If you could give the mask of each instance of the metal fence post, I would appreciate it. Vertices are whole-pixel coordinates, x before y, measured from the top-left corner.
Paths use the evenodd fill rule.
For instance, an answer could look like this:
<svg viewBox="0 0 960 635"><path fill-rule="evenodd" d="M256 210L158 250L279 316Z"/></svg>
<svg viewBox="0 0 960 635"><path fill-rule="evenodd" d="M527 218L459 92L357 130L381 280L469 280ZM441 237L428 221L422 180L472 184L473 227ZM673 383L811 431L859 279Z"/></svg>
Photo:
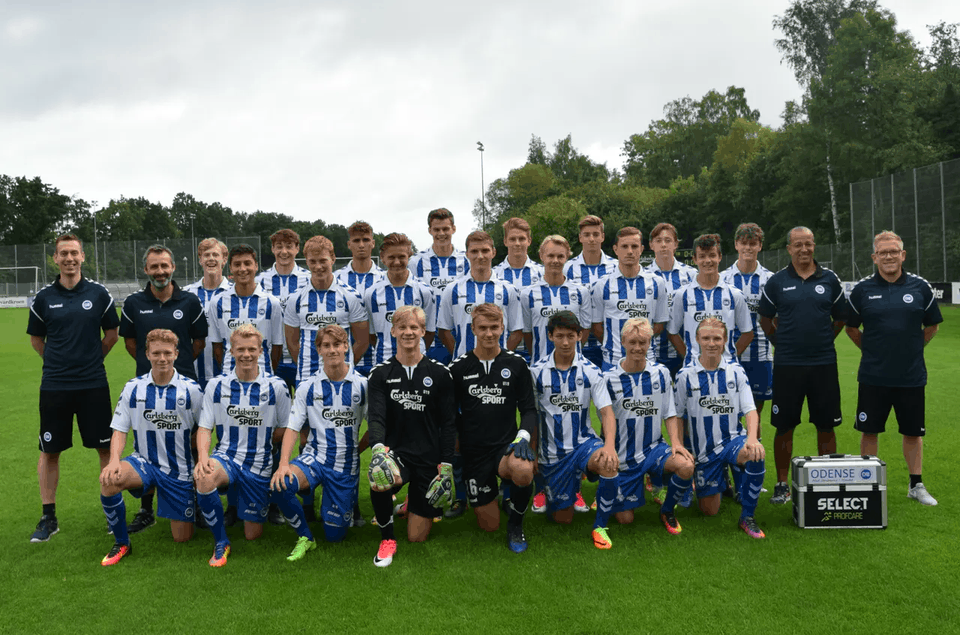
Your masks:
<svg viewBox="0 0 960 635"><path fill-rule="evenodd" d="M890 179L891 210L891 231L896 231L896 225L895 218L896 214L895 207L895 199L894 178L894 174L891 172ZM875 237L876 233L875 231L874 235Z"/></svg>
<svg viewBox="0 0 960 635"><path fill-rule="evenodd" d="M916 247L915 251L916 255L916 267L917 275L923 275L920 269L920 255L921 243L920 239L918 217L918 204L917 181L917 169L913 168L913 175L914 201L914 215L915 225Z"/></svg>
<svg viewBox="0 0 960 635"><path fill-rule="evenodd" d="M849 183L850 214L851 236L850 244L851 250L851 279L856 280L855 248L854 221L854 208L853 183Z"/></svg>
<svg viewBox="0 0 960 635"><path fill-rule="evenodd" d="M947 237L946 226L944 176L943 167L943 162L939 162L939 169L940 173L941 207L942 232L943 240L942 246L943 260L943 272L942 281L948 281L947 264Z"/></svg>

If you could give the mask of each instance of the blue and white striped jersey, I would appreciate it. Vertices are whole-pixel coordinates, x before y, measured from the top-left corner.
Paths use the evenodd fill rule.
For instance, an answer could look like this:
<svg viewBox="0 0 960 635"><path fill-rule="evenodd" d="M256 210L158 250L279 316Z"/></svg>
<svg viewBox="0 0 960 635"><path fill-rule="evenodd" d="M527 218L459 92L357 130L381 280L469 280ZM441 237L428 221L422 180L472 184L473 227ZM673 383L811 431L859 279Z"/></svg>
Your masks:
<svg viewBox="0 0 960 635"><path fill-rule="evenodd" d="M110 427L118 431L128 433L132 430L134 437L134 452L166 474L181 481L192 482L194 462L191 449L191 433L200 416L203 393L198 383L174 371L171 382L161 386L154 383L151 372L127 381L122 391Z"/></svg>
<svg viewBox="0 0 960 635"><path fill-rule="evenodd" d="M214 453L259 476L270 478L274 467L272 453L272 436L275 429L287 426L291 410L289 390L284 382L276 376L260 373L253 382L241 382L234 371L212 379L204 392L203 403L198 426L210 430L216 429L218 442Z"/></svg>
<svg viewBox="0 0 960 635"><path fill-rule="evenodd" d="M234 287L217 296L206 308L211 340L222 343L224 347L223 371L228 373L236 367L230 348L230 333L241 325L249 323L256 327L263 336L263 353L259 361L261 371L271 374L270 355L272 346L280 346L283 341L283 325L280 301L258 288L251 296L239 296Z"/></svg>
<svg viewBox="0 0 960 635"><path fill-rule="evenodd" d="M260 288L280 301L281 314L285 308L287 298L310 283L311 273L306 269L295 264L290 274L282 275L278 273L275 266L258 274L256 281ZM281 362L285 364L293 363L284 338L283 343L283 354Z"/></svg>
<svg viewBox="0 0 960 635"><path fill-rule="evenodd" d="M594 265L587 265L584 261L582 253L581 254L569 260L565 265L563 271L565 277L586 287L617 270L618 264L617 259L611 257L602 252L600 264Z"/></svg>
<svg viewBox="0 0 960 635"><path fill-rule="evenodd" d="M471 316L474 305L489 303L500 306L504 313L505 328L500 343L501 348L505 348L509 333L522 329L518 291L514 285L492 277L487 282L478 282L471 275L467 275L447 286L440 298L440 304L437 329L451 330L455 343L455 348L452 356L454 359L475 348L476 343L472 329Z"/></svg>
<svg viewBox="0 0 960 635"><path fill-rule="evenodd" d="M300 348L297 363L297 381L300 382L318 371L322 363L315 341L317 331L330 324L338 324L346 330L350 337L350 346L354 343L351 325L366 322L366 315L360 295L350 287L343 286L334 280L329 288L320 290L309 284L288 298L284 314L283 324L300 329L299 342ZM347 362L352 364L352 348L347 354Z"/></svg>
<svg viewBox="0 0 960 635"><path fill-rule="evenodd" d="M194 362L199 384L203 387L213 377L222 372L222 366L216 363L212 353L213 337L208 335L203 350ZM197 295L205 312L207 307L215 297L230 289L232 285L225 276L219 286L213 289L204 288L202 279L182 289Z"/></svg>
<svg viewBox="0 0 960 635"><path fill-rule="evenodd" d="M773 273L758 263L754 272L749 274L741 273L736 262L732 266L720 273L720 281L729 286L740 290L745 299L753 325L754 338L741 356L741 360L745 362L759 362L772 361L772 349L769 341L759 324L758 309L763 288ZM737 330L734 336L734 342L739 336L741 331Z"/></svg>
<svg viewBox="0 0 960 635"><path fill-rule="evenodd" d="M644 317L652 324L668 322L669 317L666 288L662 280L658 277L642 272L635 278L626 277L616 268L613 273L593 284L591 288L593 323L603 324L603 340L601 347L604 362L614 364L622 358L624 354L620 339L620 332L627 319ZM654 361L654 352L652 346L648 352L648 360Z"/></svg>
<svg viewBox="0 0 960 635"><path fill-rule="evenodd" d="M735 340L734 333L738 328L742 334L752 328L751 318L742 294L738 290L728 286L721 281L711 289L703 289L695 279L692 283L684 287L675 295L669 323L665 329L670 333L680 335L687 349L683 365L690 365L699 355L699 346L696 341L695 335L698 324L708 317L718 318L728 327L728 344L722 357L725 362L736 361Z"/></svg>
<svg viewBox="0 0 960 635"><path fill-rule="evenodd" d="M575 282L568 280L558 286L552 286L543 281L520 290L520 308L524 333L532 333L531 360L535 362L553 351L554 346L547 336L547 324L551 316L562 310L568 310L577 315L580 325L586 329L590 328L592 320L592 309L589 290Z"/></svg>
<svg viewBox="0 0 960 635"><path fill-rule="evenodd" d="M422 251L410 258L408 266L414 277L431 287L437 296L452 282L468 274L471 269L465 253L455 249L449 257L437 256L432 247Z"/></svg>
<svg viewBox="0 0 960 635"><path fill-rule="evenodd" d="M647 452L662 441L662 424L667 419L676 415L673 387L669 370L660 364L647 362L643 371L636 373L626 373L619 362L613 369L603 373L603 383L611 401L617 424L615 441L622 471L642 465Z"/></svg>
<svg viewBox="0 0 960 635"><path fill-rule="evenodd" d="M366 415L368 399L366 378L351 368L341 381L331 381L322 369L298 386L287 427L299 432L306 423L309 429L307 445L300 454L311 454L325 467L338 472L356 475L359 471L359 458L358 447L360 426Z"/></svg>
<svg viewBox="0 0 960 635"><path fill-rule="evenodd" d="M603 386L601 371L578 352L570 368L563 370L556 369L555 354L548 355L530 367L539 418L538 447L538 462L545 465L554 465L588 439L598 438L591 425L590 408L591 400L598 410L611 405L610 398Z"/></svg>
<svg viewBox="0 0 960 635"><path fill-rule="evenodd" d="M740 417L756 409L749 381L744 370L739 364L722 361L716 370L708 371L696 360L693 364L685 366L678 372L675 387L676 415L688 418L687 430L692 440L693 452L697 462L703 462L722 451L724 442L739 436L746 436L746 431L740 422Z"/></svg>
<svg viewBox="0 0 960 635"><path fill-rule="evenodd" d="M645 270L650 273L657 275L664 281L668 299L668 311L672 311L674 299L677 291L695 280L697 274L697 270L675 259L673 268L667 271L661 270L655 259ZM654 338L651 346L657 361L672 359L676 359L679 355L672 343L668 339L666 329Z"/></svg>
<svg viewBox="0 0 960 635"><path fill-rule="evenodd" d="M386 278L386 272L372 263L369 271L365 273L355 272L352 259L346 266L334 272L334 279L342 285L354 289L362 298L367 290L376 283ZM371 345L361 359L357 361L355 365L370 368L375 364L374 357L374 350Z"/></svg>
<svg viewBox="0 0 960 635"><path fill-rule="evenodd" d="M396 353L396 341L391 332L393 313L400 307L410 305L420 306L424 310L426 318L426 332L431 333L436 331L436 302L432 289L409 274L405 284L399 287L393 286L387 278L377 282L364 293L363 301L372 334L376 335L377 341L372 345L374 364L380 364L389 359ZM425 345L421 341L421 352L425 352Z"/></svg>
<svg viewBox="0 0 960 635"><path fill-rule="evenodd" d="M518 268L511 267L509 261L506 259L493 268L493 276L510 283L520 289L536 284L541 280L544 274L543 267L528 257L526 261L522 267Z"/></svg>

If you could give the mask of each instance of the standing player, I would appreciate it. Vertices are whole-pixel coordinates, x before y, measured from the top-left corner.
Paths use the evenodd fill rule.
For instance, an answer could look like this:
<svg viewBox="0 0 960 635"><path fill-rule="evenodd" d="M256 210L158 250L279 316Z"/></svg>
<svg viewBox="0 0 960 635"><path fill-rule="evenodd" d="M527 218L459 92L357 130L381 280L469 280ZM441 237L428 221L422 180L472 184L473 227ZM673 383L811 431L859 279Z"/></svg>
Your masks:
<svg viewBox="0 0 960 635"><path fill-rule="evenodd" d="M754 516L765 473L765 451L758 439L759 420L746 374L739 364L723 359L728 338L726 325L720 319L709 317L699 323L695 335L699 352L693 363L683 367L678 374L675 386L677 415L687 416L696 463L695 475L699 508L703 514L710 516L718 514L722 492L726 489L725 474L728 465L742 469L740 528L752 538L764 538L765 534L756 523ZM740 422L741 415L745 418L746 430Z"/></svg>
<svg viewBox="0 0 960 635"><path fill-rule="evenodd" d="M374 368L369 379L368 433L373 455L370 466L371 499L382 540L373 562L378 568L391 565L397 546L394 530L392 495L408 484L407 538L412 542L422 542L427 539L440 506L448 506L453 498L453 474L452 463L456 434L453 383L450 373L444 366L420 353L420 343L425 334L426 316L421 307L406 305L394 312L392 332L398 347L396 355ZM385 464L391 467L382 471L377 467ZM382 472L390 473L390 478L382 479Z"/></svg>
<svg viewBox="0 0 960 635"><path fill-rule="evenodd" d="M613 368L623 355L623 348L620 341L620 332L627 319L645 317L653 326L654 334L660 333L669 318L667 292L664 284L660 278L646 273L640 268L639 259L643 250L641 232L633 227L624 227L618 231L614 249L618 259L617 269L591 285L593 333L602 343L604 369Z"/></svg>
<svg viewBox="0 0 960 635"><path fill-rule="evenodd" d="M512 483L508 506L507 546L517 554L525 551L528 544L521 524L531 497L535 463L534 453L537 416L529 368L519 355L502 349L499 344L504 328L503 313L499 306L480 303L471 314L477 347L456 359L450 367L458 411L457 424L468 499L482 529L489 532L498 530L500 522L500 511L497 505L498 477ZM516 426L516 414L520 412L520 430Z"/></svg>
<svg viewBox="0 0 960 635"><path fill-rule="evenodd" d="M772 350L769 341L759 324L758 310L762 291L773 273L758 263L757 257L762 248L763 232L759 226L753 223L744 223L737 227L735 234L735 248L738 253L738 260L720 275L721 282L740 291L745 299L753 326L753 339L740 355L740 363L746 372L750 383L758 415L762 415L764 403L772 397L772 379L773 375ZM738 340L741 334L735 327L733 339Z"/></svg>
<svg viewBox="0 0 960 635"><path fill-rule="evenodd" d="M424 340L424 352L429 349L435 334L435 322L436 314L434 293L430 287L416 279L408 268L408 262L412 252L412 243L405 234L392 233L384 237L380 250L381 261L387 266L386 277L376 282L363 293L363 301L370 327L371 339L370 349L374 351L374 364L380 364L392 357L397 350L395 338L391 334L392 318L396 310L403 306L411 305L421 307L426 313L426 332Z"/></svg>
<svg viewBox="0 0 960 635"><path fill-rule="evenodd" d="M208 304L212 304L212 299L230 288L230 283L223 275L223 269L227 260L228 250L225 244L214 238L208 238L201 241L198 245L198 256L203 268L203 279L184 287L184 291L192 293L198 297L202 306L205 310ZM222 367L215 362L213 355L213 338L207 337L205 341L205 346L195 360L195 368L199 385L203 388L210 379L222 372Z"/></svg>
<svg viewBox="0 0 960 635"><path fill-rule="evenodd" d="M577 283L588 289L596 281L613 272L617 265L617 260L606 255L602 250L602 245L605 238L603 220L593 215L588 215L579 221L579 241L582 246L581 254L566 263L564 275L567 279ZM587 342L582 351L584 356L599 368L604 362L599 340L589 332Z"/></svg>
<svg viewBox="0 0 960 635"><path fill-rule="evenodd" d="M776 429L774 448L777 482L771 504L784 504L791 500L788 477L793 448L793 430L800 423L803 401L807 399L810 420L817 429L817 446L819 455L836 453L836 427L842 423L836 349L833 341L842 329L847 312L847 302L840 282L835 273L820 266L814 258L815 242L813 233L807 227L796 227L788 233L788 250L792 262L770 278L763 290L758 311L762 328L774 346L773 391L771 422Z"/></svg>
<svg viewBox="0 0 960 635"><path fill-rule="evenodd" d="M367 380L348 365L346 359L349 349L349 336L341 326L332 323L319 331L316 343L323 360L323 368L298 386L293 407L283 439L278 467L271 480L274 498L298 536L298 541L287 560L297 561L316 546L302 507L294 494L322 488L321 516L326 540L335 543L343 540L351 524L359 478L359 454L367 439L359 440L359 429L367 409ZM308 443L292 462L290 457L304 425L308 431Z"/></svg>
<svg viewBox="0 0 960 635"><path fill-rule="evenodd" d="M27 329L32 347L43 359L39 404L40 419L38 477L42 506L42 516L30 538L30 542L45 542L59 530L55 501L58 482L60 453L72 447L72 427L75 414L84 447L97 449L101 470L109 461L111 403L107 378L103 361L118 339L117 331L119 323L113 299L105 287L83 277L81 267L85 259L81 241L73 233L57 237L53 259L60 271L56 279L38 292L31 303Z"/></svg>
<svg viewBox="0 0 960 635"><path fill-rule="evenodd" d="M506 331L501 342L502 347L515 350L522 337L519 300L515 286L492 277L491 261L496 252L493 240L485 231L475 231L466 238L467 257L470 262L470 273L447 286L440 298L440 306L437 324L439 337L453 357L458 357L476 346L470 318L470 314L474 306L484 303L496 304L503 309L506 320Z"/></svg>
<svg viewBox="0 0 960 635"><path fill-rule="evenodd" d="M625 355L614 368L603 374L603 387L607 391L616 419L616 444L620 469L620 494L615 508L616 518L622 524L633 523L635 509L645 504L643 489L644 475L653 474L660 483L670 475L665 498L660 509L660 519L668 532L675 535L682 531L674 513L675 507L690 487L694 468L693 456L683 447L683 428L681 420L676 416L671 379L667 368L647 359L653 332L649 320L632 318L626 321L620 333ZM664 442L661 429L665 424L670 437L670 445Z"/></svg>
<svg viewBox="0 0 960 635"><path fill-rule="evenodd" d="M136 496L155 487L159 494L157 515L171 520L171 529L174 541L185 542L193 536L195 500L192 476L194 465L191 446L192 431L198 420L203 396L200 386L194 381L177 373L174 366L178 351L178 337L167 329L154 329L146 335L146 354L152 368L148 374L132 379L125 385L113 416L110 461L100 474L101 501L115 544L101 562L103 566L115 565L132 551L126 523L126 509L121 491L130 490ZM134 453L120 461L131 429L134 435Z"/></svg>
<svg viewBox="0 0 960 635"><path fill-rule="evenodd" d="M310 277L310 272L296 264L296 256L300 249L300 236L291 229L281 229L270 236L272 252L275 258L274 265L258 275L256 280L261 289L279 301L282 314L285 309L287 298L308 284ZM282 359L276 370L276 374L283 379L292 391L296 382L296 357L292 356L284 339L283 346Z"/></svg>
<svg viewBox="0 0 960 635"><path fill-rule="evenodd" d="M561 311L552 316L548 324L548 336L555 346L553 353L534 364L531 369L539 416L538 448L539 470L546 482L545 488L548 508L555 522L566 524L572 523L574 498L583 473L592 481L599 479L597 494L598 506L592 533L594 545L599 549L610 549L612 545L607 530L607 523L617 499L619 463L615 444L616 423L608 393L604 389L600 370L577 351L582 329L576 315L569 311ZM590 406L592 400L600 416L604 441L599 439L591 427Z"/></svg>
<svg viewBox="0 0 960 635"><path fill-rule="evenodd" d="M264 374L259 358L263 356L262 335L252 323L239 325L230 335L230 345L236 363L232 370L211 380L204 394L197 439L199 457L194 473L199 506L215 538L215 550L208 563L214 567L224 566L231 549L223 519L223 508L217 488L233 484L238 486L240 517L244 522L244 534L247 541L260 537L267 516L269 481L274 468L273 447L281 441L290 413L290 395L285 383L276 376ZM215 453L210 456L211 432L216 427L218 442Z"/></svg>
<svg viewBox="0 0 960 635"><path fill-rule="evenodd" d="M282 359L283 326L281 304L275 298L261 289L256 282L258 263L256 251L248 245L240 244L233 247L228 253L228 264L235 285L214 299L207 309L208 319L210 323L214 357L221 363L225 372L233 371L235 364L230 345L230 333L242 324L252 324L262 334L263 354L259 359L261 370L268 374L274 374Z"/></svg>
<svg viewBox="0 0 960 635"><path fill-rule="evenodd" d="M925 387L927 379L923 350L936 334L943 319L931 287L924 279L904 271L903 264L906 256L901 238L893 232L885 231L875 236L873 259L878 273L861 281L854 287L849 299L851 309L846 322L846 333L862 352L858 375L859 388L856 429L862 433L860 446L861 454L878 455L878 434L884 432L890 409L894 409L903 440L902 449L910 474L908 497L926 505L937 505L937 501L928 493L922 480L923 440L925 432Z"/></svg>
<svg viewBox="0 0 960 635"><path fill-rule="evenodd" d="M340 285L350 287L363 297L367 289L385 278L385 272L374 263L371 256L375 243L373 229L369 224L363 221L357 221L348 227L348 246L352 254L352 259L348 264L334 273L334 277ZM372 345L355 363L356 370L364 376L367 376L375 363Z"/></svg>
<svg viewBox="0 0 960 635"><path fill-rule="evenodd" d="M423 251L410 258L409 267L415 278L431 287L438 301L447 286L455 280L468 274L471 266L465 254L454 249L452 237L456 230L453 213L444 208L438 208L428 213L428 230L433 239L432 247ZM432 345L426 355L447 365L451 360L451 354L439 338L435 338ZM439 301L435 310L439 313Z"/></svg>
<svg viewBox="0 0 960 635"><path fill-rule="evenodd" d="M504 235L504 243L507 249L507 257L493 269L494 277L511 283L519 289L525 288L537 283L543 276L543 267L530 259L528 253L532 241L529 223L524 219L513 217L503 223Z"/></svg>
<svg viewBox="0 0 960 635"><path fill-rule="evenodd" d="M646 272L659 276L665 284L667 296L668 313L672 312L675 296L680 289L693 281L697 273L695 269L678 261L674 256L679 245L677 230L671 223L658 223L650 233L650 245L655 254L655 260L647 267ZM671 378L675 378L677 373L683 364L683 358L670 341L667 333L662 332L654 337L653 343L654 357L658 363L668 368Z"/></svg>

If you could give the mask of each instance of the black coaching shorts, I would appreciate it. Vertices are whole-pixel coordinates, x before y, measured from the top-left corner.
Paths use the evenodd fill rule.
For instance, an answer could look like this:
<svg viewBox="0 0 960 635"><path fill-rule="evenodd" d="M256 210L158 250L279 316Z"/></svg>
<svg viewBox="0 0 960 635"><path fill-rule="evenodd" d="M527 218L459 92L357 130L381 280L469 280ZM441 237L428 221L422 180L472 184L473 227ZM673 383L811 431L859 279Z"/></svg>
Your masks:
<svg viewBox="0 0 960 635"><path fill-rule="evenodd" d="M854 427L859 432L870 434L878 434L885 431L885 426L892 407L898 423L900 435L920 437L925 436L925 386L913 387L894 387L876 386L860 383L858 390L857 418Z"/></svg>
<svg viewBox="0 0 960 635"><path fill-rule="evenodd" d="M786 432L800 424L804 398L807 402L810 422L820 431L830 431L842 423L840 400L840 391L837 364L802 366L785 366L775 364L773 370L773 392L771 414L771 423L779 431Z"/></svg>
<svg viewBox="0 0 960 635"><path fill-rule="evenodd" d="M41 390L39 404L40 421L39 450L45 453L58 453L72 447L73 419L75 415L84 448L109 448L113 430L110 426L112 420L113 410L108 385L100 388L77 390Z"/></svg>

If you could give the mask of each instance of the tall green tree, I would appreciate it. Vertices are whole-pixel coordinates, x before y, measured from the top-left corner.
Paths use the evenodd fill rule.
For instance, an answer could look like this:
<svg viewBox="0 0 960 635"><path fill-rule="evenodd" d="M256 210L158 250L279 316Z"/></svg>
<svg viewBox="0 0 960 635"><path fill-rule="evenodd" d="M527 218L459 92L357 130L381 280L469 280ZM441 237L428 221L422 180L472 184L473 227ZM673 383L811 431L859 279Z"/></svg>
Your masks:
<svg viewBox="0 0 960 635"><path fill-rule="evenodd" d="M0 244L33 244L52 241L58 233L68 229L74 229L90 212L90 205L82 199L61 194L57 188L45 183L38 176L30 179L24 176L14 177L0 174Z"/></svg>

